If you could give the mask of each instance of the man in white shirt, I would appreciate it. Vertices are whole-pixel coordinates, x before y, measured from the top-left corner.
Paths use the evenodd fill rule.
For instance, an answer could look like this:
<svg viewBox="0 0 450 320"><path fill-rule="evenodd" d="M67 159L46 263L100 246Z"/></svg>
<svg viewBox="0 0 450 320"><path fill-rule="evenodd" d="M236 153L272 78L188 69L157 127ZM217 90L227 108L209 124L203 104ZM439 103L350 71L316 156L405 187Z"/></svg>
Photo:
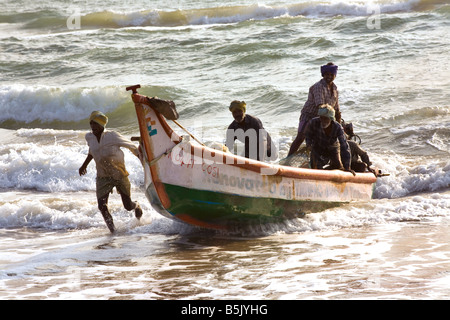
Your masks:
<svg viewBox="0 0 450 320"><path fill-rule="evenodd" d="M104 130L108 120L107 116L99 111L93 111L90 117L90 125L92 132L87 133L85 137L89 147L89 153L85 161L79 170L80 176L86 174L88 165L93 158L95 160L97 171L96 192L98 201L98 207L111 233L115 231L113 220L107 206L109 195L112 191L114 187L120 193L124 207L128 211L135 210L135 215L138 220L142 215L142 210L137 202L131 201L131 187L124 161L124 152L119 148L123 147L127 148L135 155L139 158L138 148L130 141L126 139L118 132Z"/></svg>

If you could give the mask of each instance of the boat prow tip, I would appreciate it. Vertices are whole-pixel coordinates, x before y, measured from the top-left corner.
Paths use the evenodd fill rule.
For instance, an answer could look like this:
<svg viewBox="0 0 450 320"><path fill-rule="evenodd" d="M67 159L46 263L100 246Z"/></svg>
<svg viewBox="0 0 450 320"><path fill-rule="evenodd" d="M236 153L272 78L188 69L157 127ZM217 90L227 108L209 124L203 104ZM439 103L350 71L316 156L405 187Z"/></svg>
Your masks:
<svg viewBox="0 0 450 320"><path fill-rule="evenodd" d="M137 93L137 89L141 88L140 84L136 84L138 85L134 85L132 86L126 87L126 91L130 91L131 90L133 94L136 94Z"/></svg>

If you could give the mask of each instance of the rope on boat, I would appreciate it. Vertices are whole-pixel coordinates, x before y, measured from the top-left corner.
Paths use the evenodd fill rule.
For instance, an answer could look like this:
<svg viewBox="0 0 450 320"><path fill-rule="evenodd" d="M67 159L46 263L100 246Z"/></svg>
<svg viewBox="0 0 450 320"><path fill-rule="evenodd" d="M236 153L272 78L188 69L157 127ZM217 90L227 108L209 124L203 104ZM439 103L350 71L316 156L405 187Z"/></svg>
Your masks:
<svg viewBox="0 0 450 320"><path fill-rule="evenodd" d="M148 164L150 167L157 163L162 157L167 155L179 144L175 144L175 145L168 149L163 153L157 157L150 161L147 160ZM182 136L180 142L182 142L183 138Z"/></svg>
<svg viewBox="0 0 450 320"><path fill-rule="evenodd" d="M197 142L203 146L205 146L205 144L203 143L198 139L191 133L185 128L177 121L176 120L172 120L172 121L188 134Z"/></svg>

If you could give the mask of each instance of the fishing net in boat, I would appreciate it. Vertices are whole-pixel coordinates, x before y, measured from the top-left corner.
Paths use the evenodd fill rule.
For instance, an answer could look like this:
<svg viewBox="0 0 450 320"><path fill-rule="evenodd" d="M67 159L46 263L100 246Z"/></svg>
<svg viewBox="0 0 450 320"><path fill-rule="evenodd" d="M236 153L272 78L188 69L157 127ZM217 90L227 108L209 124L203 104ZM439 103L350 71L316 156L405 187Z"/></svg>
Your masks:
<svg viewBox="0 0 450 320"><path fill-rule="evenodd" d="M310 153L305 146L298 148L298 151L293 154L292 155L285 158L279 160L278 164L281 165L294 167L305 168L309 168L309 165Z"/></svg>

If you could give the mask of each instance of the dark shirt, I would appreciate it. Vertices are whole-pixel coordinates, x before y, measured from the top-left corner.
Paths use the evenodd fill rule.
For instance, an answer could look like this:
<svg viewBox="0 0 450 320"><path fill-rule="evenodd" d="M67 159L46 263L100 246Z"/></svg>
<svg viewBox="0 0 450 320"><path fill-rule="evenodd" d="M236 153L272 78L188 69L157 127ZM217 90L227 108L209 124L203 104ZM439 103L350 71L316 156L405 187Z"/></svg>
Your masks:
<svg viewBox="0 0 450 320"><path fill-rule="evenodd" d="M234 141L237 139L245 144L245 157L263 161L265 156L263 148L259 148L264 145L263 140L267 135L267 156L272 157L272 140L270 136L264 128L261 120L256 117L246 114L242 125L235 121L230 124L227 131L227 135L226 144L231 152L234 148Z"/></svg>
<svg viewBox="0 0 450 320"><path fill-rule="evenodd" d="M336 149L340 147L340 153L343 166L347 169L350 168L351 154L341 125L335 121L332 121L330 125L332 126L330 136L327 135L322 127L321 122L319 116L311 120L308 125L306 129L306 134L305 138L307 146L311 146L316 152L323 155L327 155L332 150Z"/></svg>

